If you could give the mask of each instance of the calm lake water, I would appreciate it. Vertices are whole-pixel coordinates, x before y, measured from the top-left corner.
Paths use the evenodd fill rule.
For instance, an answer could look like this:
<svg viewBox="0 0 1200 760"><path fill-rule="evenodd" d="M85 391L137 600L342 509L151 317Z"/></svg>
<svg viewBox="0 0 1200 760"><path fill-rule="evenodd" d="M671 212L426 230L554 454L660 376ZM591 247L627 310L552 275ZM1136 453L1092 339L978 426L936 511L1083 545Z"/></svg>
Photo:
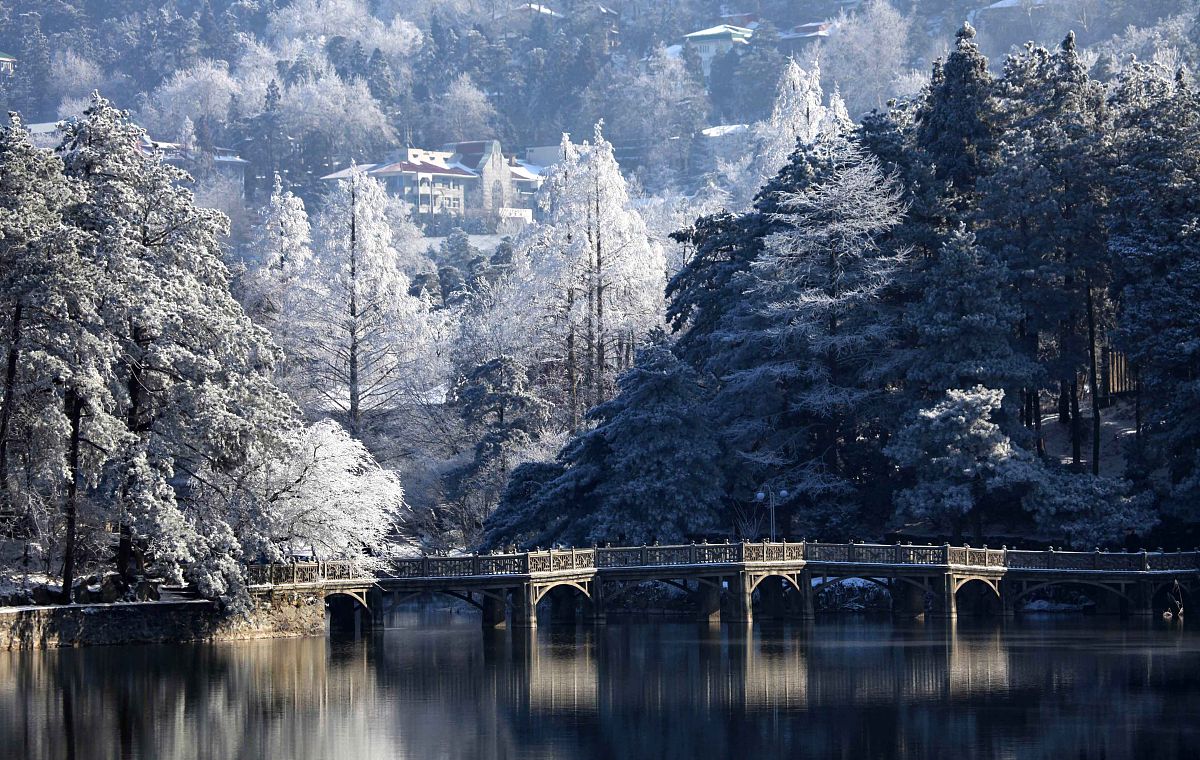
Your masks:
<svg viewBox="0 0 1200 760"><path fill-rule="evenodd" d="M1056 758L1200 758L1200 635L1165 623L1049 617L990 624L908 623L835 616L810 625L758 623L752 628L655 621L482 634L473 616L429 613L394 619L399 627L363 640L317 639L0 653L0 758L120 758L290 760L604 758Z"/></svg>

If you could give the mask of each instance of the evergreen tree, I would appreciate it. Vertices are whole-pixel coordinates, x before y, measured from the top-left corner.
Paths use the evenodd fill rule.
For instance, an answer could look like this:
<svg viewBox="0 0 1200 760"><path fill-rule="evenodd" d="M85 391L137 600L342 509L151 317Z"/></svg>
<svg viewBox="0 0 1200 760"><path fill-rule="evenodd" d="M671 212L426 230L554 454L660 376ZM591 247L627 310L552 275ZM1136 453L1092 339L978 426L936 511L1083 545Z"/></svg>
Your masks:
<svg viewBox="0 0 1200 760"><path fill-rule="evenodd" d="M19 119L14 115L0 133L0 311L3 316L3 386L0 390L0 518L10 535L25 538L27 562L34 544L41 544L47 572L56 558L49 550L58 543L64 603L72 601L73 583L79 558L80 521L88 487L95 487L106 466L129 441L117 416L110 378L119 357L119 346L104 331L99 307L112 293L110 280L101 263L86 255L88 240L64 223L64 212L80 200L79 189L63 177L61 161L34 146Z"/></svg>
<svg viewBox="0 0 1200 760"><path fill-rule="evenodd" d="M701 401L705 392L696 373L662 346L643 349L635 366L620 377L618 396L588 412L597 427L576 437L559 455L560 471L545 467L527 466L516 475L500 508L488 523L487 544L494 546L513 541L528 544L564 543L578 546L606 542L623 544L679 542L722 529L729 523L723 509L721 474L716 465L720 453ZM519 489L529 498L517 499ZM543 482L536 486L530 480L535 477Z"/></svg>
<svg viewBox="0 0 1200 760"><path fill-rule="evenodd" d="M926 521L961 540L966 524L974 523L976 539L982 539L984 509L996 500L997 491L1025 488L1045 476L1035 458L1015 445L993 420L999 413L1005 392L978 385L968 389L949 389L933 407L920 410L887 446L886 453L901 467L914 473L916 484L896 494L897 517Z"/></svg>
<svg viewBox="0 0 1200 760"><path fill-rule="evenodd" d="M776 476L793 484L793 505L805 508L805 525L847 531L858 517L859 493L878 453L872 430L883 392L877 379L892 360L897 319L880 299L892 282L902 257L883 252L878 240L899 223L903 212L899 189L861 147L843 136L818 140L809 151L824 167L818 181L793 191L781 190L776 199L779 229L766 237L763 252L751 263L741 304L727 316L719 337L727 345L710 364L724 383L713 404L733 409L741 422L729 429L735 436L731 448L750 461L773 469ZM761 407L775 397L773 415Z"/></svg>
<svg viewBox="0 0 1200 760"><path fill-rule="evenodd" d="M980 216L981 243L999 252L1012 272L1019 273L1015 286L1024 314L1020 328L1029 356L1038 356L1049 378L1058 383L1060 420L1070 425L1073 466L1082 469L1084 433L1080 409L1080 376L1094 389L1098 383L1098 356L1106 305L1103 296L1111 275L1105 244L1103 177L1104 136L1108 119L1101 86L1090 80L1076 50L1074 36L1069 35L1055 54L1035 46L1009 59L999 90L1005 132L1001 150L1005 169L987 181ZM1093 392L1091 470L1099 472L1100 423L1099 394Z"/></svg>
<svg viewBox="0 0 1200 760"><path fill-rule="evenodd" d="M465 545L477 544L482 535L483 523L496 506L513 467L543 435L550 418L550 409L530 383L527 370L513 356L503 355L484 362L470 369L457 383L450 399L466 425L478 438L472 461L450 473L447 479L448 506L440 509L443 528L454 534Z"/></svg>
<svg viewBox="0 0 1200 760"><path fill-rule="evenodd" d="M913 391L928 399L937 399L946 391L971 388L980 385L1019 397L1021 390L1031 386L1038 369L1037 365L1014 348L1016 327L1021 315L1019 306L1011 300L1009 286L1011 277L1004 266L992 253L975 244L975 236L960 227L943 246L937 258L923 275L923 298L905 311L905 322L916 337L916 348L903 360L907 367L907 379L915 386ZM1016 410L1011 408L1005 419L1016 423Z"/></svg>
<svg viewBox="0 0 1200 760"><path fill-rule="evenodd" d="M1120 130L1114 148L1112 243L1122 307L1116 339L1137 371L1140 423L1137 437L1140 473L1148 473L1160 468L1166 473L1168 513L1194 523L1200 519L1196 506L1200 488L1200 435L1200 349L1195 336L1200 319L1200 96L1182 73L1172 80L1150 67L1137 66L1127 72L1118 92Z"/></svg>
<svg viewBox="0 0 1200 760"><path fill-rule="evenodd" d="M49 86L51 70L50 44L42 30L41 14L34 12L21 14L17 24L19 45L17 52L18 62L10 86L10 109L22 112L29 121L52 118L55 103L51 100L52 92Z"/></svg>
<svg viewBox="0 0 1200 760"><path fill-rule="evenodd" d="M988 62L974 41L976 31L968 24L964 24L957 34L956 46L943 64L936 64L930 89L918 116L917 143L925 153L937 180L948 186L950 204L961 212L970 206L970 195L977 180L989 167L996 148L997 130L992 78L988 70Z"/></svg>
<svg viewBox="0 0 1200 760"><path fill-rule="evenodd" d="M263 329L254 326L232 297L220 243L228 221L217 212L196 208L182 172L137 149L142 132L104 99L96 96L82 119L67 125L61 150L67 175L80 183L85 199L68 209L67 219L90 236L86 255L108 274L100 312L105 334L120 347L119 358L105 379L132 441L117 452L111 465L115 490L111 497L123 534L118 565L127 572L133 545L141 543L163 572L177 576L183 569L209 595L231 599L240 595L241 575L233 563L241 549L232 527L240 521L227 512L238 474L259 454L276 446L291 420L292 404L272 385L269 372L278 352ZM185 480L190 487L181 494L171 484ZM89 471L98 478L104 468Z"/></svg>
<svg viewBox="0 0 1200 760"><path fill-rule="evenodd" d="M287 376L295 369L294 363L287 361L298 351L298 338L295 331L303 317L304 293L303 280L312 265L311 229L303 201L289 191L284 190L281 178L276 174L273 191L267 204L262 210L248 252L247 270L240 298L248 313L271 331L273 338L285 352L277 367L277 376L284 379L284 384L290 386L298 382L297 378Z"/></svg>

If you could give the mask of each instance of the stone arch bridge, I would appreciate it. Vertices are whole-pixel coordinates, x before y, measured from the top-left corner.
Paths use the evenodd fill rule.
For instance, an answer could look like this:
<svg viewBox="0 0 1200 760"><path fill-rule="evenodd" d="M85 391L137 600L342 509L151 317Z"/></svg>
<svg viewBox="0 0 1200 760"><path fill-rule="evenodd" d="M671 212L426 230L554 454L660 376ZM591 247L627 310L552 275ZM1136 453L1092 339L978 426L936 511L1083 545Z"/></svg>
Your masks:
<svg viewBox="0 0 1200 760"><path fill-rule="evenodd" d="M1162 613L1167 592L1177 581L1186 596L1200 590L1200 551L1135 553L1039 551L943 546L769 542L573 549L459 556L428 556L395 560L387 572L365 573L348 561L248 566L248 578L252 592L259 596L300 591L351 600L377 622L404 601L432 593L458 598L482 610L484 627L536 626L538 604L550 596L573 604L581 596L586 614L596 622L604 619L606 599L626 584L657 581L688 591L703 619L751 622L756 592L767 607L789 594L793 609L803 617L813 616L815 595L822 585L847 578L865 579L889 590L895 613L917 616L926 613L926 599L932 595L934 615L954 619L964 603L1011 616L1029 594L1054 586L1080 587L1095 597L1100 611L1138 615Z"/></svg>

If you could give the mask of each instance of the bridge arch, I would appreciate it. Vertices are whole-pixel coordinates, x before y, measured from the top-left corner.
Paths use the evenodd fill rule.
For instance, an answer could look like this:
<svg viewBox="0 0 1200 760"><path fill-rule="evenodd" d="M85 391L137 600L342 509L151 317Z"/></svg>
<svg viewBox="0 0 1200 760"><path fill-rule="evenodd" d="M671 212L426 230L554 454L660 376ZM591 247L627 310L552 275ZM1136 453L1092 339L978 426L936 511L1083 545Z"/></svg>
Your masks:
<svg viewBox="0 0 1200 760"><path fill-rule="evenodd" d="M954 597L954 609L959 613L990 616L996 616L1002 612L1002 598L999 579L979 576L966 576L954 579L951 587Z"/></svg>
<svg viewBox="0 0 1200 760"><path fill-rule="evenodd" d="M1196 616L1199 611L1193 607L1199 585L1195 579L1183 578L1172 578L1157 583L1151 589L1150 598L1151 610L1155 615L1168 610L1173 611L1173 605L1170 596L1171 591L1177 580L1179 584L1184 610L1192 609L1192 615Z"/></svg>
<svg viewBox="0 0 1200 760"><path fill-rule="evenodd" d="M886 581L894 581L911 586L923 592L931 591L928 585L916 579L904 577L897 577L881 578L864 575L849 574L836 576L821 576L821 582L813 585L814 593L829 585L852 579L867 581L891 593L892 588Z"/></svg>
<svg viewBox="0 0 1200 760"><path fill-rule="evenodd" d="M370 625L373 615L372 609L368 603L365 593L352 590L337 590L326 593L324 598L326 613L326 618L331 629L359 632Z"/></svg>
<svg viewBox="0 0 1200 760"><path fill-rule="evenodd" d="M749 591L752 593L760 587L763 582L770 578L783 579L787 585L798 592L803 592L800 579L799 574L791 574L779 572L764 573L753 578Z"/></svg>
<svg viewBox="0 0 1200 760"><path fill-rule="evenodd" d="M1027 584L1013 596L1012 604L1018 605L1034 593L1049 588L1086 587L1092 589L1099 589L1117 598L1127 604L1131 605L1135 604L1135 600L1125 591L1121 584L1103 582L1084 579L1055 579L1051 580Z"/></svg>
<svg viewBox="0 0 1200 760"><path fill-rule="evenodd" d="M533 597L533 604L539 604L552 590L568 587L577 591L590 603L592 600L592 594L588 582L575 580L564 580L555 582L543 584L537 584L534 590Z"/></svg>

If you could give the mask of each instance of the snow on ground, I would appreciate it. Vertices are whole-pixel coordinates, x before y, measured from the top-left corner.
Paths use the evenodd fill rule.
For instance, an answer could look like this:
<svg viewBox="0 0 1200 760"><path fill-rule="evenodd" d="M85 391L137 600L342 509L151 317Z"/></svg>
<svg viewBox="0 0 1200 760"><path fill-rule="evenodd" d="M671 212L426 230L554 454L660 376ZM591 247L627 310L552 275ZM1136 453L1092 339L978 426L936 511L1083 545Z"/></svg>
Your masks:
<svg viewBox="0 0 1200 760"><path fill-rule="evenodd" d="M1092 605L1086 603L1078 602L1063 602L1041 599L1028 602L1022 607L1022 611L1027 612L1075 612L1083 610Z"/></svg>
<svg viewBox="0 0 1200 760"><path fill-rule="evenodd" d="M1102 475L1119 476L1123 474L1126 466L1125 445L1131 440L1135 430L1134 406L1132 400L1123 400L1101 411L1101 444L1100 471ZM1043 399L1043 410L1049 409L1051 413L1043 415L1042 428L1048 455L1066 464L1071 462L1072 454L1069 425L1060 424L1053 406L1056 401ZM1092 419L1090 413L1090 400L1085 397L1080 402L1084 435L1082 451L1084 465L1090 467Z"/></svg>

